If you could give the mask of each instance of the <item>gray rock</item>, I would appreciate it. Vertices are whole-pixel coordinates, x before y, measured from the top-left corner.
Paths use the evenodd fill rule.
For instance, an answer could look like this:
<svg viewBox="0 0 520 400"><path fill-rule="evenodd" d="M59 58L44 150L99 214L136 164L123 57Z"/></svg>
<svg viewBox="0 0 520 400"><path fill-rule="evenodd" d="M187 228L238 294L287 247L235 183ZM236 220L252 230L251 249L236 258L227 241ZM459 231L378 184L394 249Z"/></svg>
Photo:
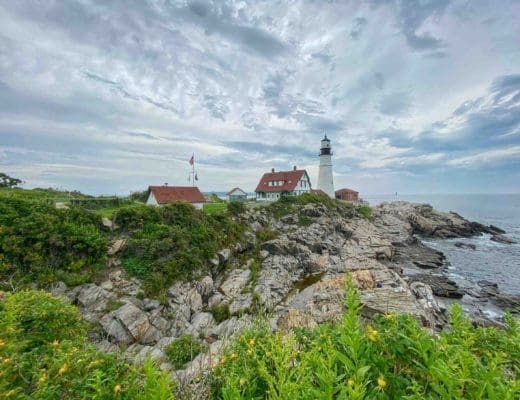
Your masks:
<svg viewBox="0 0 520 400"><path fill-rule="evenodd" d="M242 294L239 294L231 303L229 307L230 314L236 314L244 312L250 312L251 306L252 308L253 297L251 293L246 293Z"/></svg>
<svg viewBox="0 0 520 400"><path fill-rule="evenodd" d="M517 243L513 240L502 234L494 234L491 238L490 240L496 242L506 244L513 244Z"/></svg>
<svg viewBox="0 0 520 400"><path fill-rule="evenodd" d="M100 312L105 310L108 300L115 296L111 293L95 284L87 284L79 289L77 300L79 304L90 312L95 311Z"/></svg>
<svg viewBox="0 0 520 400"><path fill-rule="evenodd" d="M192 288L188 294L187 299L190 306L191 311L195 313L201 310L203 305L202 298L202 297L198 291L194 288L193 290Z"/></svg>
<svg viewBox="0 0 520 400"><path fill-rule="evenodd" d="M100 321L102 326L108 335L123 343L129 343L134 340L145 344L157 341L160 337L160 333L155 327L151 325L145 312L129 302L118 309L104 316Z"/></svg>
<svg viewBox="0 0 520 400"><path fill-rule="evenodd" d="M139 352L136 357L135 361L137 365L143 365L145 361L149 358L154 361L158 364L162 363L166 358L165 354L161 350L156 347L144 346Z"/></svg>
<svg viewBox="0 0 520 400"><path fill-rule="evenodd" d="M112 246L108 249L107 253L109 256L113 256L119 252L123 247L125 243L125 240L123 239L118 239L113 242Z"/></svg>
<svg viewBox="0 0 520 400"><path fill-rule="evenodd" d="M220 293L216 292L213 296L208 299L208 305L210 308L219 304L224 300L224 295Z"/></svg>
<svg viewBox="0 0 520 400"><path fill-rule="evenodd" d="M226 296L233 297L240 293L241 290L246 286L249 281L251 273L252 272L248 269L243 270L239 269L233 271L228 278L220 287L221 292Z"/></svg>
<svg viewBox="0 0 520 400"><path fill-rule="evenodd" d="M157 300L153 300L145 298L143 301L143 309L146 311L150 311L155 310L161 307L160 302Z"/></svg>
<svg viewBox="0 0 520 400"><path fill-rule="evenodd" d="M231 250L227 248L228 249L223 249L217 253L219 260L220 264L225 264L230 258L231 254Z"/></svg>
<svg viewBox="0 0 520 400"><path fill-rule="evenodd" d="M204 333L211 327L215 326L215 322L214 318L212 314L207 312L200 312L195 314L192 318L191 323L194 333L198 333L202 332Z"/></svg>
<svg viewBox="0 0 520 400"><path fill-rule="evenodd" d="M51 294L55 296L63 296L65 295L67 290L67 286L64 282L60 281L59 281L52 286L51 290Z"/></svg>
<svg viewBox="0 0 520 400"><path fill-rule="evenodd" d="M200 280L197 284L197 289L203 299L207 300L209 298L213 291L213 286L214 284L213 280L210 276L206 276Z"/></svg>

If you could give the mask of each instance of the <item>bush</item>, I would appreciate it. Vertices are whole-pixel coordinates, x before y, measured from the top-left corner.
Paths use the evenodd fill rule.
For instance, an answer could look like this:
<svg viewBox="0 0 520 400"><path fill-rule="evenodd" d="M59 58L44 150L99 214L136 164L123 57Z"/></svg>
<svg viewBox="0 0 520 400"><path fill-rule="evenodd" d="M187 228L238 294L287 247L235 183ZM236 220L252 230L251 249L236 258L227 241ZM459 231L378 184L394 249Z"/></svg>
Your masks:
<svg viewBox="0 0 520 400"><path fill-rule="evenodd" d="M180 369L184 367L185 364L191 361L203 350L203 346L190 335L186 335L176 339L166 347L165 352L166 355L172 364L176 369Z"/></svg>
<svg viewBox="0 0 520 400"><path fill-rule="evenodd" d="M195 278L209 270L208 263L220 248L238 239L243 231L243 227L230 219L227 215L219 214L210 215L195 209L191 204L179 202L162 207L138 206L123 207L115 213L115 222L130 236L122 253L122 264L129 273L144 280L144 286L148 295L155 296L175 280Z"/></svg>
<svg viewBox="0 0 520 400"><path fill-rule="evenodd" d="M229 202L227 205L227 210L231 215L236 216L242 214L246 211L246 207L244 203L235 201L233 202Z"/></svg>
<svg viewBox="0 0 520 400"><path fill-rule="evenodd" d="M357 210L361 216L362 216L366 219L371 220L372 218L372 209L368 206L362 206L358 208L357 209Z"/></svg>
<svg viewBox="0 0 520 400"><path fill-rule="evenodd" d="M342 321L335 325L322 325L313 330L302 329L287 333L272 333L268 326L261 326L246 332L230 350L222 357L216 370L212 390L212 399L255 399L259 398L278 399L469 399L520 399L520 330L517 322L508 316L508 329L486 328L474 328L463 315L460 306L453 307L449 328L437 337L420 327L415 319L410 316L387 315L377 317L372 323L364 323L360 317L361 305L358 292L349 284L346 297L346 311Z"/></svg>
<svg viewBox="0 0 520 400"><path fill-rule="evenodd" d="M1 316L0 323L0 331L9 342L16 340L20 350L27 351L49 344L56 340L71 340L85 335L85 325L74 306L66 304L61 300L41 291L21 291L7 297L5 301L5 309Z"/></svg>
<svg viewBox="0 0 520 400"><path fill-rule="evenodd" d="M258 243L261 243L272 240L278 237L278 233L275 231L268 228L262 228L256 232L256 235Z"/></svg>
<svg viewBox="0 0 520 400"><path fill-rule="evenodd" d="M217 323L220 323L230 318L230 314L229 305L227 304L216 304L211 307L210 311Z"/></svg>
<svg viewBox="0 0 520 400"><path fill-rule="evenodd" d="M81 276L90 276L100 267L105 256L108 243L101 230L100 218L85 210L74 208L69 210L65 209L57 209L52 205L34 202L16 198L4 198L0 203L0 251L3 266L0 274L14 274L16 279L29 281L34 279L45 285L60 279L66 279L69 274L73 281L82 281Z"/></svg>
<svg viewBox="0 0 520 400"><path fill-rule="evenodd" d="M85 326L74 307L44 292L38 291L23 291L7 296L0 314L0 398L33 399L39 400L60 399L127 399L150 400L154 399L173 400L173 388L166 374L158 372L149 360L142 369L138 369L116 355L100 352L92 346L86 344Z"/></svg>

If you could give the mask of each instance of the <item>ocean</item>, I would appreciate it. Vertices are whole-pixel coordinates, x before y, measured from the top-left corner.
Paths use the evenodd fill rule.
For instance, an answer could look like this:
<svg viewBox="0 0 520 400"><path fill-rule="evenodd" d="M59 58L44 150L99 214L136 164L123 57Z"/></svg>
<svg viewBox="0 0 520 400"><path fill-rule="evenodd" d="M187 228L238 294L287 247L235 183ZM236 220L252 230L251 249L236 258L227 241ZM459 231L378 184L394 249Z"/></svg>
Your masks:
<svg viewBox="0 0 520 400"><path fill-rule="evenodd" d="M430 204L436 209L442 211L454 211L469 220L479 222L486 225L494 225L501 228L507 232L507 236L515 240L516 244L501 244L489 240L489 235L466 239L422 239L426 245L441 251L445 254L450 265L449 270L450 277L462 286L484 280L497 283L501 292L520 296L520 194L491 194L445 195L433 194L431 195L384 195L362 196L372 207L384 201L395 201L399 200ZM455 242L470 243L476 245L476 250L456 247Z"/></svg>

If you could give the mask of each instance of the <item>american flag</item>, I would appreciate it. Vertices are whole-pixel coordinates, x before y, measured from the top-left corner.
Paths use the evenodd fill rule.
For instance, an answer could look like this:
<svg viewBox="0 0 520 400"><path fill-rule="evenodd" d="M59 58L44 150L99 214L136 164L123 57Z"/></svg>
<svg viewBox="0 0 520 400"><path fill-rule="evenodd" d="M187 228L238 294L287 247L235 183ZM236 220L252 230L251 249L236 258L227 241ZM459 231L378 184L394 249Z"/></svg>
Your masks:
<svg viewBox="0 0 520 400"><path fill-rule="evenodd" d="M194 154L193 154L189 161L190 166L191 165L194 165Z"/></svg>

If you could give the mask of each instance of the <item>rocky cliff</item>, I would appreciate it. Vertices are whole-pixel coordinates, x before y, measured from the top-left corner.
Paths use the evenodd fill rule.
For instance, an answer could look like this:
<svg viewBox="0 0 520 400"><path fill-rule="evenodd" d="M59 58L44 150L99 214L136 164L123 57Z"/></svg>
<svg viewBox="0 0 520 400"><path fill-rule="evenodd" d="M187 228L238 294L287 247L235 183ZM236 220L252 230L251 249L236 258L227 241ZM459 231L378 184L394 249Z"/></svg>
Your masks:
<svg viewBox="0 0 520 400"><path fill-rule="evenodd" d="M62 283L54 288L55 294L64 296L79 306L86 319L96 327L90 338L106 351L121 351L130 359L140 362L150 356L182 384L187 384L210 367L227 341L243 328L251 325L258 315L265 316L273 330L283 330L335 321L342 316L346 272L350 275L359 288L367 318L376 313L408 313L414 315L426 328L441 329L446 320L446 303L439 298L473 298L471 311L475 320L482 323L492 323L483 311L487 303L518 308L518 299L501 296L492 285L485 284L475 287L472 293L464 292L446 276L444 255L421 244L418 235L446 238L463 237L485 233L501 238L504 231L468 221L456 214L439 212L426 205L397 202L375 207L370 218L363 217L355 208L344 205L307 204L290 210L282 216L277 216L265 208L251 209L239 217L247 227L243 240L232 248L220 251L211 262L211 274L194 281L175 283L160 300L144 298L140 280L126 276L117 266L117 252L123 244L116 241L117 249L111 249L112 271L104 282L68 289ZM184 335L191 335L207 345L207 351L199 355L180 370L175 370L165 355L165 348L177 338Z"/></svg>

